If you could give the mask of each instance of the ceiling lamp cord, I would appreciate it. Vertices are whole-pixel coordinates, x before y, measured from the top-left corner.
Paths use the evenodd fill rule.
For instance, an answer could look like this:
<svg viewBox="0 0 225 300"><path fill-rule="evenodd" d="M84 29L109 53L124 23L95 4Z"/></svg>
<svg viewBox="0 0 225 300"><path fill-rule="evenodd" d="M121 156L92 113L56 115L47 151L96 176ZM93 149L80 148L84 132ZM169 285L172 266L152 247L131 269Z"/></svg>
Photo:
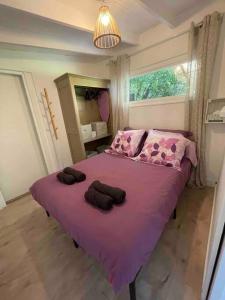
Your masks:
<svg viewBox="0 0 225 300"><path fill-rule="evenodd" d="M118 27L116 23L114 18L112 16L109 11L109 7L105 5L102 5L99 10L99 14L96 22L94 34L93 39L94 44L97 48L106 49L112 48L116 46L120 43L121 39L121 35Z"/></svg>

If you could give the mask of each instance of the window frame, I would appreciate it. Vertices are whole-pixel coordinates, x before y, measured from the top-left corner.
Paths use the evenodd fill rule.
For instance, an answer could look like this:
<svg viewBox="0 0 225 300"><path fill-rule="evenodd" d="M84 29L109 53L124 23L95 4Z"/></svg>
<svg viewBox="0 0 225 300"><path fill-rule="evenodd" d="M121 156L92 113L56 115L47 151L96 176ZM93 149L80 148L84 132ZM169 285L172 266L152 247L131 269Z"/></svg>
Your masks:
<svg viewBox="0 0 225 300"><path fill-rule="evenodd" d="M184 95L180 95L182 96L172 96L153 98L147 99L135 101L129 101L129 107L134 107L149 106L162 105L180 103L184 103L186 100L186 96Z"/></svg>
<svg viewBox="0 0 225 300"><path fill-rule="evenodd" d="M174 96L170 96L154 98L143 99L143 100L130 101L130 97L129 100L129 107L138 107L145 106L170 104L181 103L185 102L187 98L187 95L178 95ZM131 73L129 80L133 78L147 74L164 68L171 67L179 65L183 63L187 63L188 61L186 54L182 59L173 60L173 62L169 63L161 63L157 63L157 66L150 68L144 69L144 72L135 72Z"/></svg>

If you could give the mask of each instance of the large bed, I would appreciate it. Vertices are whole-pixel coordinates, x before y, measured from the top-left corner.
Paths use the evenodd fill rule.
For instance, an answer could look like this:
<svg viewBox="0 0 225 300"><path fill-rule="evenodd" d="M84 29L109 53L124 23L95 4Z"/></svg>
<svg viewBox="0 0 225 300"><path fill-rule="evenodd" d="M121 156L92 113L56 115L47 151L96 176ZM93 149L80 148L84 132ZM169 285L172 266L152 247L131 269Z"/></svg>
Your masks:
<svg viewBox="0 0 225 300"><path fill-rule="evenodd" d="M56 174L52 174L35 182L31 188L31 192L35 200L54 218L59 222L74 241L90 255L97 259L103 266L108 275L108 279L112 285L113 289L117 292L125 285L130 284L131 299L135 299L135 290L134 281L138 272L150 256L165 226L177 205L178 199L184 188L190 176L191 162L185 158L181 162L181 171L172 168L139 162L109 154L103 153L75 164L75 168L86 174L86 180L72 185L66 185L59 182L56 178ZM103 212L89 205L84 199L84 193L95 179L104 183L124 189L127 195L125 204L118 206L114 206L110 212Z"/></svg>

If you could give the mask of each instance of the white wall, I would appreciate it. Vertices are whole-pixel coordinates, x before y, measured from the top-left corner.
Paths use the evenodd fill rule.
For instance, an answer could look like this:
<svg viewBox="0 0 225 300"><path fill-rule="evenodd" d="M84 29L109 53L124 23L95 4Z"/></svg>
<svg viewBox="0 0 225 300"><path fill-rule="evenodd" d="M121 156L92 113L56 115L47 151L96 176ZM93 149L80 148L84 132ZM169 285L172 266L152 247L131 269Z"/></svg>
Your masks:
<svg viewBox="0 0 225 300"><path fill-rule="evenodd" d="M129 114L130 122L130 126L134 128L160 128L179 129L183 129L187 127L185 123L186 123L186 113L187 109L184 102L179 101L179 102L174 101L174 103L164 103L160 101L159 105L157 99L154 104L149 105L149 104L145 105L143 104L139 106L138 103L130 105Z"/></svg>
<svg viewBox="0 0 225 300"><path fill-rule="evenodd" d="M0 69L6 69L27 72L31 72L36 90L37 95L40 102L41 109L43 110L43 105L41 102L41 93L44 87L47 88L50 99L52 103L52 107L56 117L55 117L58 129L59 138L57 142L53 137L55 151L57 158L57 163L60 168L67 165L71 164L72 162L64 125L60 104L56 87L54 81L54 79L66 72L96 77L105 78L105 71L104 64L99 63L97 58L86 56L70 56L40 52L28 50L22 50L0 49ZM46 130L49 130L46 121ZM49 132L49 140L51 138L50 134Z"/></svg>
<svg viewBox="0 0 225 300"><path fill-rule="evenodd" d="M188 32L191 21L200 22L204 16L216 10L221 12L225 12L225 1L220 0L214 3L203 10L181 25L173 29L165 25L161 24L142 34L140 46L132 49L130 52L131 58L131 74L137 74L156 69L163 66L186 60L188 51ZM156 127L160 128L183 129L187 128L187 123L188 107L186 103L177 103L142 106L130 107L130 126L138 128L152 128ZM225 147L225 125L208 124L207 127L207 176L209 184L213 184L218 178L223 158ZM217 61L217 67L212 89L212 97L225 97L225 53L224 40L221 39ZM222 30L225 34L225 23Z"/></svg>

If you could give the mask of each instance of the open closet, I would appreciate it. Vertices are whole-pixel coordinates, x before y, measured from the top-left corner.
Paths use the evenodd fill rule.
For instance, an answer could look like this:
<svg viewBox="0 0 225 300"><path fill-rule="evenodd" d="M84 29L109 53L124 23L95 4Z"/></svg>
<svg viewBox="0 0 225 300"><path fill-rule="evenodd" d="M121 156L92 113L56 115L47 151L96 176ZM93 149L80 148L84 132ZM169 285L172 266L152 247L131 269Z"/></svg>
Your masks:
<svg viewBox="0 0 225 300"><path fill-rule="evenodd" d="M66 73L55 80L58 92L65 125L67 135L73 163L75 163L81 160L96 154L102 151L110 144L112 135L112 123L111 102L109 90L110 82L109 80L100 79L72 74Z"/></svg>

